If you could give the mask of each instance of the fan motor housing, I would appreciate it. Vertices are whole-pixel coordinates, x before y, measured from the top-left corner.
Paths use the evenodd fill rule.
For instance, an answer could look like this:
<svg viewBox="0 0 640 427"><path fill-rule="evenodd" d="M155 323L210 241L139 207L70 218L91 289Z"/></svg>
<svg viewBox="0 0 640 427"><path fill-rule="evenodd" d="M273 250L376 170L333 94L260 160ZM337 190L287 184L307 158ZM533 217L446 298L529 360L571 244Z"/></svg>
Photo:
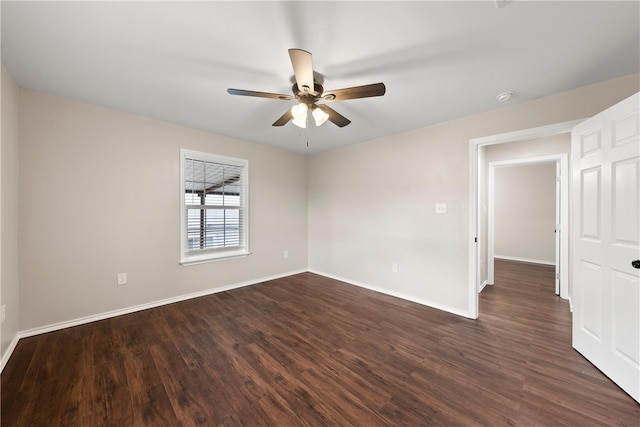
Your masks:
<svg viewBox="0 0 640 427"><path fill-rule="evenodd" d="M309 90L308 92L301 91L298 87L297 83L292 86L292 91L295 97L302 101L306 101L310 103L317 101L321 96L324 90L323 86L317 82L314 81L314 86L313 90Z"/></svg>

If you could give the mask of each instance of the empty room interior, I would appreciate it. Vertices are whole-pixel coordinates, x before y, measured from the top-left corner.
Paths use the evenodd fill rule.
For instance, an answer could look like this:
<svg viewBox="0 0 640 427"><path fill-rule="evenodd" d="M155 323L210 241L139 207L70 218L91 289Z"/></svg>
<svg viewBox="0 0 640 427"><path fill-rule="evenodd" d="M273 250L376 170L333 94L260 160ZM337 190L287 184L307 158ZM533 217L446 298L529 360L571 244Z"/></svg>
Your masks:
<svg viewBox="0 0 640 427"><path fill-rule="evenodd" d="M394 425L640 425L640 120L640 3L636 1L440 1L76 2L0 1L1 36L0 244L0 357L2 426Z"/></svg>

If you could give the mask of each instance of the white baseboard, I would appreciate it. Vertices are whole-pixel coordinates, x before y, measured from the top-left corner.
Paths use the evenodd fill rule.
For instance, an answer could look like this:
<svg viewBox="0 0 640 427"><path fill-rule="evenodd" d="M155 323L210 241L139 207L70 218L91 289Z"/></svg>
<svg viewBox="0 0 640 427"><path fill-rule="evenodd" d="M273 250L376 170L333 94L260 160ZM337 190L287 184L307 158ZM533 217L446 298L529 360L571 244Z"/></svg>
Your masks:
<svg viewBox="0 0 640 427"><path fill-rule="evenodd" d="M469 312L430 301L401 293L396 292L374 286L342 277L311 269L310 268L309 272L347 283L364 288L381 293L402 299L447 312L460 316L468 318L472 318Z"/></svg>
<svg viewBox="0 0 640 427"><path fill-rule="evenodd" d="M4 368L20 339L84 324L161 306L230 290L253 285L309 271L310 272L374 291L399 298L467 318L471 318L468 312L408 295L396 292L322 272L313 270L297 270L285 273L252 280L174 297L101 313L93 315L47 325L18 332L16 336L0 361L0 374Z"/></svg>
<svg viewBox="0 0 640 427"><path fill-rule="evenodd" d="M496 259L501 259L513 261L531 263L547 265L555 266L555 261L551 261L534 259L507 256L503 255L494 255L495 260Z"/></svg>
<svg viewBox="0 0 640 427"><path fill-rule="evenodd" d="M19 332L19 337L23 338L63 329L88 323L144 310L208 295L231 290L264 282L305 272L307 270L299 270L272 276L264 277L252 280L215 288L151 302L116 310L111 311L48 325Z"/></svg>
<svg viewBox="0 0 640 427"><path fill-rule="evenodd" d="M12 341L0 360L0 372L1 374L3 370L9 359L16 347L20 338L19 334L17 334Z"/></svg>
<svg viewBox="0 0 640 427"><path fill-rule="evenodd" d="M480 287L478 291L478 293L482 292L483 289L488 285L489 285L488 280L484 280L480 286Z"/></svg>
<svg viewBox="0 0 640 427"><path fill-rule="evenodd" d="M0 373L1 373L20 339L97 321L161 306L191 299L261 283L305 272L308 271L303 269L265 277L220 287L160 300L101 313L93 315L47 325L18 332L18 333L5 353L0 360Z"/></svg>

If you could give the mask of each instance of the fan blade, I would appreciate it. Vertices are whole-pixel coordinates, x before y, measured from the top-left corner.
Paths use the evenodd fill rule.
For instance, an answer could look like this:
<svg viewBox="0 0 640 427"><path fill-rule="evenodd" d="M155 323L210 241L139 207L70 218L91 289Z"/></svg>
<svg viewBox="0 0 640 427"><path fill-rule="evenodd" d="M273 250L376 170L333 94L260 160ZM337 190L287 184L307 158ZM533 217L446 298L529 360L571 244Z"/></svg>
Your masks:
<svg viewBox="0 0 640 427"><path fill-rule="evenodd" d="M288 109L283 115L272 124L272 126L282 126L289 122L293 117L290 109Z"/></svg>
<svg viewBox="0 0 640 427"><path fill-rule="evenodd" d="M263 92L246 90L230 88L226 90L230 94L235 95L248 96L268 98L274 99L287 100L291 100L295 98L290 95Z"/></svg>
<svg viewBox="0 0 640 427"><path fill-rule="evenodd" d="M328 121L329 120L339 127L344 127L351 123L351 121L340 114L328 106L322 104L316 106L329 115Z"/></svg>
<svg viewBox="0 0 640 427"><path fill-rule="evenodd" d="M304 50L298 49L289 49L289 54L298 88L303 93L313 92L314 88L313 69L312 54Z"/></svg>
<svg viewBox="0 0 640 427"><path fill-rule="evenodd" d="M335 90L327 91L323 93L322 97L325 101L330 102L340 101L352 99L381 96L385 95L386 89L384 83L377 83L366 85L353 87Z"/></svg>

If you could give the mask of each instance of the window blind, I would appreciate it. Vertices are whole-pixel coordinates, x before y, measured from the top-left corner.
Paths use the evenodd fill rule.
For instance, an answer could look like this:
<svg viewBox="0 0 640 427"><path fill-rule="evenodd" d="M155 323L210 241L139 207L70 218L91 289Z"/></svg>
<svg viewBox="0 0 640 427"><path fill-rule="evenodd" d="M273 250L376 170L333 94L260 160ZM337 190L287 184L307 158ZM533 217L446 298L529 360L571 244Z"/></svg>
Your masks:
<svg viewBox="0 0 640 427"><path fill-rule="evenodd" d="M201 155L191 152L183 156L182 174L183 178L183 240L185 256L209 253L232 251L242 251L246 246L246 218L246 165L241 161L221 161L210 155Z"/></svg>

